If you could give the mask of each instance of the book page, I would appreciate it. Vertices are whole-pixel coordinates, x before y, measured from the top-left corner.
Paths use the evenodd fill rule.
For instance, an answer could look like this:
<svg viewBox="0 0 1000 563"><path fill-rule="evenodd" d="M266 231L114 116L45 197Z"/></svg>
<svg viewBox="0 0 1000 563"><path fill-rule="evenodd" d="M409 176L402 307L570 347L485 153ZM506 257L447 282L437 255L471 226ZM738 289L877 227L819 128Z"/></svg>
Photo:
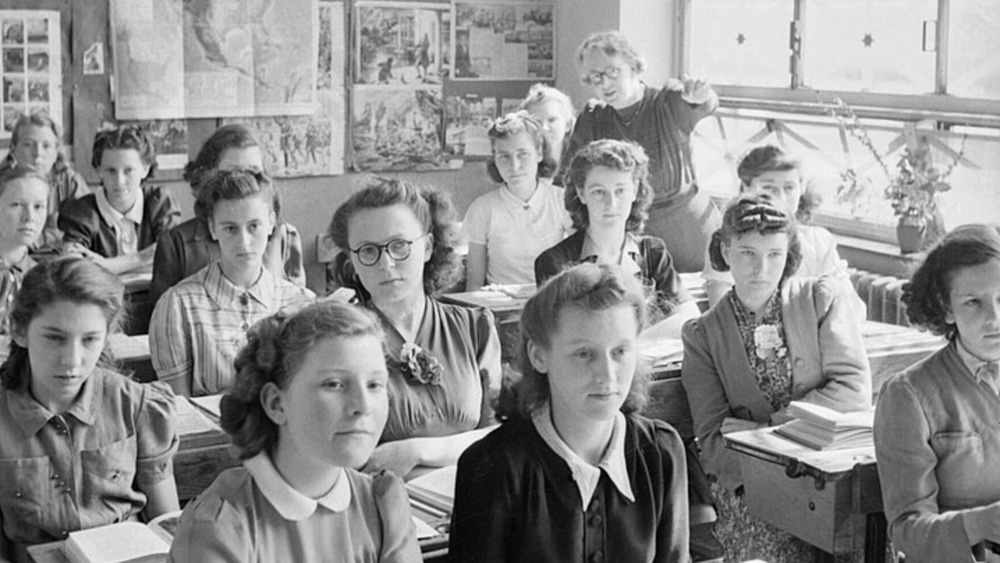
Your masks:
<svg viewBox="0 0 1000 563"><path fill-rule="evenodd" d="M218 427L196 408L193 405L187 397L179 396L175 396L176 420L176 431L180 436L216 431Z"/></svg>
<svg viewBox="0 0 1000 563"><path fill-rule="evenodd" d="M217 418L221 418L221 402L222 394L216 394L214 395L210 395L190 398L191 403L209 413Z"/></svg>

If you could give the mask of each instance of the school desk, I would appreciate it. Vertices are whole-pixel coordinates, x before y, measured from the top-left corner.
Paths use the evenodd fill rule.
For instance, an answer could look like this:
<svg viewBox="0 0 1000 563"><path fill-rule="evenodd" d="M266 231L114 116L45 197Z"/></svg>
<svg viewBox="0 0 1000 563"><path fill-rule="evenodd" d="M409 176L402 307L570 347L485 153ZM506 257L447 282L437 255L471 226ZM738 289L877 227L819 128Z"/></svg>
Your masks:
<svg viewBox="0 0 1000 563"><path fill-rule="evenodd" d="M726 446L739 453L747 506L752 514L826 552L820 561L833 561L833 555L864 549L866 563L884 562L887 534L874 448L871 443L861 447L837 450L817 451L776 435L770 427L725 435Z"/></svg>

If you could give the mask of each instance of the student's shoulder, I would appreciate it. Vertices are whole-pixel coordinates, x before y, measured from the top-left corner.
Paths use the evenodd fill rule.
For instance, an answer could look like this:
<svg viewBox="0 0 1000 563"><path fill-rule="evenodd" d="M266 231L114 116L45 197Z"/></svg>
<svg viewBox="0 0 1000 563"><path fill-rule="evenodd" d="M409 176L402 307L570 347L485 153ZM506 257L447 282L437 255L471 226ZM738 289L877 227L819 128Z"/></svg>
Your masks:
<svg viewBox="0 0 1000 563"><path fill-rule="evenodd" d="M626 426L628 434L634 442L634 448L644 456L654 455L661 458L677 460L685 457L685 448L683 440L676 429L665 421L651 419L634 413L626 416Z"/></svg>
<svg viewBox="0 0 1000 563"><path fill-rule="evenodd" d="M90 193L76 199L68 199L61 203L59 211L61 217L64 216L76 219L96 217L99 211L97 206L96 193Z"/></svg>
<svg viewBox="0 0 1000 563"><path fill-rule="evenodd" d="M253 500L254 480L249 471L243 466L238 466L223 471L212 484L193 500L188 508L192 514L192 518L209 522L237 517L248 514Z"/></svg>
<svg viewBox="0 0 1000 563"><path fill-rule="evenodd" d="M494 467L522 462L528 456L529 444L537 437L537 433L534 429L533 424L530 420L513 420L504 422L481 439L470 445L460 457L460 465L476 465L484 467Z"/></svg>

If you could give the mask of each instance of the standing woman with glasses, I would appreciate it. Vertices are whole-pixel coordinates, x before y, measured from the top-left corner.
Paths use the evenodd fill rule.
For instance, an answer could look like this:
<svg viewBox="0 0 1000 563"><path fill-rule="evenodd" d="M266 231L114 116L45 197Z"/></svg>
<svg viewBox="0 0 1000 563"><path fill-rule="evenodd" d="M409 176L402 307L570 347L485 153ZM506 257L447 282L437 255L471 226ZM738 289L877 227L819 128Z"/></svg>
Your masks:
<svg viewBox="0 0 1000 563"><path fill-rule="evenodd" d="M594 140L603 139L630 140L642 145L650 159L650 180L655 194L646 225L647 233L664 240L679 272L702 271L704 260L704 250L712 233L720 224L720 215L708 196L697 188L689 138L697 123L718 108L718 96L706 82L686 77L670 81L661 89L648 86L639 79L647 63L620 32L609 31L592 34L578 47L576 59L583 83L590 87L595 99L584 108L578 117L564 159L571 159L577 150Z"/></svg>
<svg viewBox="0 0 1000 563"><path fill-rule="evenodd" d="M365 469L372 472L387 468L404 477L417 465L438 466L454 464L466 447L484 435L493 418L489 402L500 386L500 344L490 311L440 303L432 295L456 282L463 271L454 247L457 231L454 208L445 194L429 189L419 189L399 179L377 177L338 208L330 225L329 235L349 258L342 261L341 281L358 292L363 305L378 314L386 334L387 363L389 370L389 417L380 441Z"/></svg>
<svg viewBox="0 0 1000 563"><path fill-rule="evenodd" d="M233 385L236 373L234 363L238 351L246 342L247 331L258 321L287 307L304 304L316 298L312 291L297 286L264 266L266 248L275 228L275 187L265 173L246 170L218 170L206 175L200 186L196 207L206 214L209 231L219 245L220 258L167 290L156 304L150 323L150 345L152 362L158 378L169 383L177 394L195 396L222 393Z"/></svg>

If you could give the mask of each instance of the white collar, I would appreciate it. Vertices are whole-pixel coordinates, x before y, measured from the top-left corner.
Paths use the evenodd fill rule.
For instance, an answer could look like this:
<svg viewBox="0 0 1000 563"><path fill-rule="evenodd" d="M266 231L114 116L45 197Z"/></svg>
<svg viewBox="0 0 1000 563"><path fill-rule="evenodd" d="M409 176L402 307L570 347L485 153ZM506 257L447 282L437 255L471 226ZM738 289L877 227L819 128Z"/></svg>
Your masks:
<svg viewBox="0 0 1000 563"><path fill-rule="evenodd" d="M243 464L264 496L285 519L295 521L303 520L311 516L320 505L333 512L342 512L348 507L352 499L352 492L348 480L347 469L340 469L341 475L329 492L319 499L311 499L294 488L279 474L267 453L261 452L252 458L245 460Z"/></svg>
<svg viewBox="0 0 1000 563"><path fill-rule="evenodd" d="M621 494L632 503L635 499L627 471L624 446L626 426L625 417L620 411L616 413L609 445L600 462L595 466L588 463L578 456L559 436L552 422L550 406L547 404L532 416L532 421L536 430L544 441L569 467L580 494L582 505L585 511L590 502L599 481L602 468Z"/></svg>
<svg viewBox="0 0 1000 563"><path fill-rule="evenodd" d="M143 190L140 188L133 206L125 213L121 213L112 206L107 198L105 191L102 187L96 191L96 200L99 212L107 223L114 226L118 226L122 219L127 219L138 225L142 225L144 203Z"/></svg>
<svg viewBox="0 0 1000 563"><path fill-rule="evenodd" d="M956 348L959 356L968 369L974 380L978 382L983 379L980 368L990 362L983 360L975 355L965 347L961 340L960 334L956 339Z"/></svg>

